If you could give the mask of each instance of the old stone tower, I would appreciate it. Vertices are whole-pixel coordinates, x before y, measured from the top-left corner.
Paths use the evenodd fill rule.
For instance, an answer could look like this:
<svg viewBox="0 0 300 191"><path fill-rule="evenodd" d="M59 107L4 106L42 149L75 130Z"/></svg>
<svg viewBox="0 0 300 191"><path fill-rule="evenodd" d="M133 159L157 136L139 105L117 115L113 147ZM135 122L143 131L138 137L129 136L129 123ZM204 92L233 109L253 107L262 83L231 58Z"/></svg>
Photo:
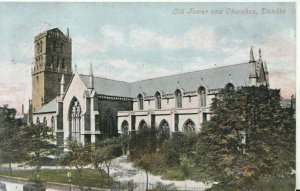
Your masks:
<svg viewBox="0 0 300 191"><path fill-rule="evenodd" d="M60 84L63 73L66 87L68 85L72 75L72 43L68 30L66 35L57 28L55 28L50 30L43 32L36 36L34 40L35 48L35 55L34 66L32 70L32 104L33 112L40 108L44 105L48 103L60 94Z"/></svg>

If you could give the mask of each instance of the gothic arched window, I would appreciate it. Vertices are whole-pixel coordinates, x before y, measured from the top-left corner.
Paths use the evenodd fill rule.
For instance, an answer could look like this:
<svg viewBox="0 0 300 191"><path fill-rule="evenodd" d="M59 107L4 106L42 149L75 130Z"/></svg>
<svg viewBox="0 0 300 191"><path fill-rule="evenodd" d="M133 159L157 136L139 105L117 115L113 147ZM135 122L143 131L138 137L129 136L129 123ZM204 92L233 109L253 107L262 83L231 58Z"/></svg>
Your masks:
<svg viewBox="0 0 300 191"><path fill-rule="evenodd" d="M39 117L37 117L36 122L38 124L40 124L40 120Z"/></svg>
<svg viewBox="0 0 300 191"><path fill-rule="evenodd" d="M47 120L45 116L43 119L43 124L47 125Z"/></svg>
<svg viewBox="0 0 300 191"><path fill-rule="evenodd" d="M53 135L55 128L55 120L53 116L51 118L51 122L50 126L52 134Z"/></svg>
<svg viewBox="0 0 300 191"><path fill-rule="evenodd" d="M64 69L65 69L65 60L66 59L62 58L61 68Z"/></svg>
<svg viewBox="0 0 300 191"><path fill-rule="evenodd" d="M138 100L138 108L139 110L143 110L143 104L144 100L143 102L143 97L140 93L137 98Z"/></svg>
<svg viewBox="0 0 300 191"><path fill-rule="evenodd" d="M183 131L185 132L188 132L195 131L195 123L190 119L189 119L184 123L183 127Z"/></svg>
<svg viewBox="0 0 300 191"><path fill-rule="evenodd" d="M156 109L161 109L161 94L158 92L157 91L155 95Z"/></svg>
<svg viewBox="0 0 300 191"><path fill-rule="evenodd" d="M42 52L43 46L42 40L40 43L40 47L39 52Z"/></svg>
<svg viewBox="0 0 300 191"><path fill-rule="evenodd" d="M74 97L70 105L69 112L69 117L70 131L70 135L71 139L78 141L80 141L81 122L81 107L77 99L75 98Z"/></svg>
<svg viewBox="0 0 300 191"><path fill-rule="evenodd" d="M226 90L229 91L233 91L234 89L234 85L232 83L228 83L225 87Z"/></svg>
<svg viewBox="0 0 300 191"><path fill-rule="evenodd" d="M176 107L178 108L182 108L182 93L178 88L175 92Z"/></svg>
<svg viewBox="0 0 300 191"><path fill-rule="evenodd" d="M170 136L170 130L168 122L166 120L162 120L160 124L159 125L158 130L158 134L160 138L165 139L169 138Z"/></svg>
<svg viewBox="0 0 300 191"><path fill-rule="evenodd" d="M199 106L201 107L206 106L206 91L204 87L202 86L198 89L199 101Z"/></svg>
<svg viewBox="0 0 300 191"><path fill-rule="evenodd" d="M40 43L38 42L36 46L36 50L38 54L40 51L39 52L40 48Z"/></svg>
<svg viewBox="0 0 300 191"><path fill-rule="evenodd" d="M127 121L125 119L122 123L121 127L122 133L122 135L128 135L129 134L128 127L129 129L129 125Z"/></svg>
<svg viewBox="0 0 300 191"><path fill-rule="evenodd" d="M141 121L140 122L138 128L139 130L143 130L148 128L148 127L147 123L143 120Z"/></svg>
<svg viewBox="0 0 300 191"><path fill-rule="evenodd" d="M56 42L53 42L53 51L56 51Z"/></svg>

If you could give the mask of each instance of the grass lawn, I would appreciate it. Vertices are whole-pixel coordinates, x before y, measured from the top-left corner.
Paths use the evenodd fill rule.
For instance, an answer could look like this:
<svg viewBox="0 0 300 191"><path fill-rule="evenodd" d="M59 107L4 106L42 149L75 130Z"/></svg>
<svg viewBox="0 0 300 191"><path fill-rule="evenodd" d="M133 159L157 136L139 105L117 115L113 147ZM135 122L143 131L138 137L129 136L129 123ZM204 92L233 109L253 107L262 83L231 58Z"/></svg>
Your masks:
<svg viewBox="0 0 300 191"><path fill-rule="evenodd" d="M86 169L82 170L82 173L80 178L79 175L77 171L76 170L66 169L56 169L50 170L42 169L40 175L40 179L44 181L62 183L69 184L67 173L71 172L72 176L71 180L72 180L71 184L76 185L88 187L108 188L107 187L107 175L103 170L102 172L94 170ZM6 171L1 170L0 173L2 175L24 178L29 179L36 179L36 171L34 170L15 170L11 176L9 172L9 171L4 170ZM110 176L110 184L112 184L113 180Z"/></svg>

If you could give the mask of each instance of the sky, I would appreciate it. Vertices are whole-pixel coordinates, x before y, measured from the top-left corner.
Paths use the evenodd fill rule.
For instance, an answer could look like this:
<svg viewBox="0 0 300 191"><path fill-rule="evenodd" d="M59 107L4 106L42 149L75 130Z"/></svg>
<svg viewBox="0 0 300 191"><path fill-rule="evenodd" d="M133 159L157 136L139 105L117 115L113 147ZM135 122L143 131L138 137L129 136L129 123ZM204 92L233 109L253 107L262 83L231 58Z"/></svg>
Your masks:
<svg viewBox="0 0 300 191"><path fill-rule="evenodd" d="M20 112L21 104L25 104L25 110L28 110L28 101L31 97L31 70L34 58L34 37L45 30L57 28L66 33L68 26L72 40L72 58L73 70L76 63L78 73L88 74L89 64L93 63L94 75L96 76L131 82L161 76L247 62L249 61L249 48L253 45L255 58L258 59L258 48L262 49L262 59L267 61L270 79L270 87L280 89L283 98L288 98L295 93L296 85L296 20L295 3L281 3L277 2L261 3L109 3L69 3L65 2L39 3L9 3L1 2L0 10L0 106L4 104L14 107ZM282 12L275 14L263 14L262 10L279 10ZM227 10L233 11L240 14L227 14ZM211 14L217 11L222 11L222 14ZM254 11L254 14L242 14L242 11L250 13ZM196 12L190 13L191 8Z"/></svg>

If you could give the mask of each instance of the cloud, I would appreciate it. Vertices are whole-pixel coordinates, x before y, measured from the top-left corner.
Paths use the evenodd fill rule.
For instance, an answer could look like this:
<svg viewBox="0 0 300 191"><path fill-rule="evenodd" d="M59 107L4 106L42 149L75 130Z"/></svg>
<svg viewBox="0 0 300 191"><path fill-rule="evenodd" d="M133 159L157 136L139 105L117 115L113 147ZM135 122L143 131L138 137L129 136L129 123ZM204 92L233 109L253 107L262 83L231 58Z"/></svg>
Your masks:
<svg viewBox="0 0 300 191"><path fill-rule="evenodd" d="M106 47L115 46L120 46L125 44L124 34L122 33L118 27L111 25L106 25L102 27L102 39Z"/></svg>
<svg viewBox="0 0 300 191"><path fill-rule="evenodd" d="M130 32L129 37L132 43L132 47L137 48L150 49L159 47L165 49L171 50L182 49L206 49L210 50L216 47L217 43L217 40L215 32L212 28L208 27L198 27L196 28L192 28L184 33L182 36L177 36L163 35L153 31L142 28L135 29Z"/></svg>
<svg viewBox="0 0 300 191"><path fill-rule="evenodd" d="M102 53L106 51L106 50L101 42L102 41L96 41L98 40L91 41L81 36L76 36L72 39L72 43L73 53L79 55L83 55L95 53Z"/></svg>

